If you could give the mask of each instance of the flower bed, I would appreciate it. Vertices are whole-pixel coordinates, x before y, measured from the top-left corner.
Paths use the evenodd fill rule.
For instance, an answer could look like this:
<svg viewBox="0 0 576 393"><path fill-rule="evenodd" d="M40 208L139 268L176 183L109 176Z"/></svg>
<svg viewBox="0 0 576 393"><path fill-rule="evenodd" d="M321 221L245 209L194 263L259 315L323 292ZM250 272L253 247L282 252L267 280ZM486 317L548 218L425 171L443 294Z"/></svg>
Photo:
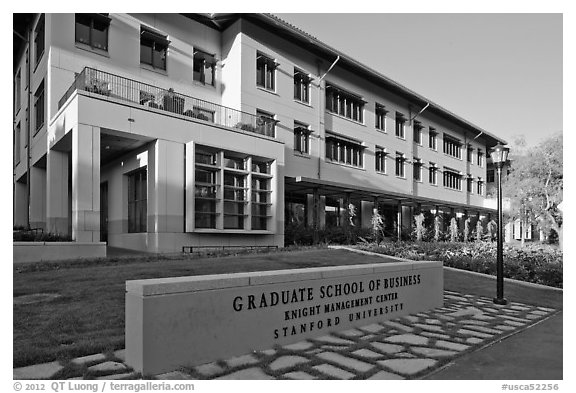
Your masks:
<svg viewBox="0 0 576 393"><path fill-rule="evenodd" d="M378 245L372 243L356 244L358 249L414 260L442 260L445 266L492 275L496 275L496 243L487 242L459 243L426 242L422 243L404 242L391 242ZM552 246L536 244L531 244L523 247L518 247L505 245L503 254L504 260L504 277L561 288L563 284L563 253L561 249Z"/></svg>

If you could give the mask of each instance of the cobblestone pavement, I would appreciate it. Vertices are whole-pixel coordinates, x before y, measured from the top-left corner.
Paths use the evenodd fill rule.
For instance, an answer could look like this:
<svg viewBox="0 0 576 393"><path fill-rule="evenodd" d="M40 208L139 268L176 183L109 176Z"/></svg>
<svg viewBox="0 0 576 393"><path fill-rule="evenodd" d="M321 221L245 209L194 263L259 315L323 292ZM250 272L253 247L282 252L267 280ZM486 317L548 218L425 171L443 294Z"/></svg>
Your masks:
<svg viewBox="0 0 576 393"><path fill-rule="evenodd" d="M233 379L237 380L288 379L417 379L430 374L457 358L500 340L525 328L555 313L555 309L512 302L504 306L495 305L490 298L445 291L443 307L378 323L374 323L355 329L351 329L281 347L255 352L232 358L155 376L156 379ZM14 379L140 379L141 375L133 372L124 362L124 349L113 353L92 355L74 359L66 363L55 362L15 369L13 373Z"/></svg>

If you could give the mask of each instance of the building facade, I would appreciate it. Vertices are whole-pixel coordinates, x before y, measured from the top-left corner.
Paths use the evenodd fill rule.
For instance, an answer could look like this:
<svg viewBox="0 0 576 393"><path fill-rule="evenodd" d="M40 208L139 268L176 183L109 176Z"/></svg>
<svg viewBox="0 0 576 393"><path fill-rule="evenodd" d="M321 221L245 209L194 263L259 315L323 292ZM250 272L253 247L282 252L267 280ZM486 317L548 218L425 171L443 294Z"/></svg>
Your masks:
<svg viewBox="0 0 576 393"><path fill-rule="evenodd" d="M183 246L283 246L285 225L302 225L317 228L346 225L369 227L374 208L378 209L396 231L411 228L413 215L425 211L463 217L487 218L493 209L485 204L487 149L502 140L270 14L39 14L31 19L14 67L14 224L70 235L74 241L91 242L105 241L112 246L157 252L181 251Z"/></svg>

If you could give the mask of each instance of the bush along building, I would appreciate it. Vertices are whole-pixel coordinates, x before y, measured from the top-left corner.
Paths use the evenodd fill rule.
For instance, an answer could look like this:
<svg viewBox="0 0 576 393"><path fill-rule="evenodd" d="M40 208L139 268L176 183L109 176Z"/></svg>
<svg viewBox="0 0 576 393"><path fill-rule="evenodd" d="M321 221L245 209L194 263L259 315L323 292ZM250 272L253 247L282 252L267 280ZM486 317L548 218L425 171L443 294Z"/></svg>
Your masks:
<svg viewBox="0 0 576 393"><path fill-rule="evenodd" d="M387 237L410 231L419 212L443 216L443 227L447 229L453 216L462 229L467 218L486 222L494 209L485 204L486 150L502 140L276 17L266 14L30 14L22 19L14 69L14 224L70 236L75 242L106 242L112 246L156 252L181 251L183 246L284 246L286 228L325 230L341 227L370 228L374 209L379 210Z"/></svg>

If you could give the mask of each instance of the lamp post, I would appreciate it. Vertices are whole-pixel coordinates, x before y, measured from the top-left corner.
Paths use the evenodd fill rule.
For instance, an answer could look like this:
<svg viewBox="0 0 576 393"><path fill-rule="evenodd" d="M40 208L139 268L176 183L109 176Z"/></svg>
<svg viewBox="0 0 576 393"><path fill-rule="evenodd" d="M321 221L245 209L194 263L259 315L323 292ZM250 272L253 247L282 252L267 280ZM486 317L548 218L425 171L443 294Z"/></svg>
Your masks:
<svg viewBox="0 0 576 393"><path fill-rule="evenodd" d="M498 215L497 230L497 296L493 300L495 304L503 305L507 304L507 300L504 298L503 265L503 252L502 225L503 221L502 206L502 169L507 160L508 154L510 149L499 143L489 151L493 162L496 167L498 179L497 190L497 211Z"/></svg>

